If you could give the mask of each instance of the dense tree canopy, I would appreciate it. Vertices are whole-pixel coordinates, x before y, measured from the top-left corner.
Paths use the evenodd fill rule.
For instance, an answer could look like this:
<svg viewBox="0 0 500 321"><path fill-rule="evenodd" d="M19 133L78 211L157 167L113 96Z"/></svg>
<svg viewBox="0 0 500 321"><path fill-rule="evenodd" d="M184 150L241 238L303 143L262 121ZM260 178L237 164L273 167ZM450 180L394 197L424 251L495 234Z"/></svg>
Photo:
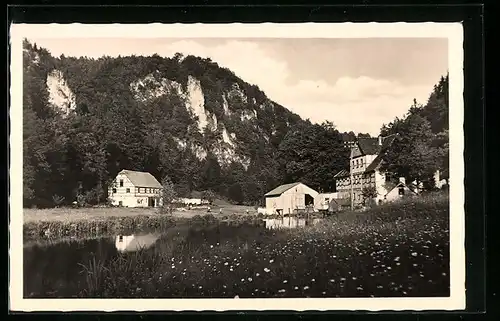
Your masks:
<svg viewBox="0 0 500 321"><path fill-rule="evenodd" d="M381 131L382 135L398 134L390 150L385 154L382 169L391 173L404 177L409 181L416 180L426 184L428 189L433 187L433 175L436 170L446 170L448 166L449 153L448 138L448 76L442 77L430 95L428 101L425 105L420 105L415 100L404 119L397 118L392 122L382 127Z"/></svg>
<svg viewBox="0 0 500 321"><path fill-rule="evenodd" d="M257 86L246 83L229 70L208 59L178 54L171 58L152 56L104 57L97 59L66 57L53 58L47 50L25 41L23 59L23 189L25 206L46 207L69 204L76 200L83 204L106 203L108 187L121 169L147 171L159 179L169 176L169 184L178 196L188 196L194 191L202 191L211 198L222 197L236 203L256 204L262 202L265 193L279 185L295 181L301 181L321 191L334 191L334 173L348 166L348 150L344 143L370 134L339 133L331 123L312 124L269 99ZM400 153L388 154L388 169L412 178L425 179L433 168L446 168L448 141L448 77L443 77L434 90L425 106L413 106L405 119L398 119L382 128L382 135L399 132ZM75 109L67 114L51 103L46 77L55 70L60 71L75 100ZM199 131L199 119L187 105L185 93L189 91L193 77L199 81L203 96L203 104L210 125ZM228 160L221 157L229 148L234 155ZM163 91L157 94L158 84L162 85ZM227 143L227 136L231 136L232 144Z"/></svg>
<svg viewBox="0 0 500 321"><path fill-rule="evenodd" d="M343 146L342 136L334 127L332 123L326 122L321 124L300 123L290 129L279 146L279 150L278 157L284 177L284 181L288 183L298 181L300 181L315 189L322 191L333 191L335 188L335 181L333 177L337 172L346 167L349 161L349 150Z"/></svg>
<svg viewBox="0 0 500 321"><path fill-rule="evenodd" d="M24 169L23 173L25 206L49 206L69 204L75 200L83 204L94 204L106 201L108 188L118 172L123 169L147 171L159 179L169 176L177 195L187 196L193 191L206 191L237 203L258 204L266 192L289 179L303 180L321 188L328 188L334 183L327 169L342 166L342 159L335 156L342 154L340 134L329 125L312 125L268 98L257 86L246 83L229 70L220 67L212 60L178 54L170 59L156 55L148 57L136 56L92 59L61 56L56 59L46 50L24 41L24 80L23 133ZM76 108L67 115L50 103L46 77L54 70L60 71L67 85L75 97ZM205 110L217 120L200 132L198 126L199 120L186 105L186 99L175 88L176 82L183 93L188 90L190 76L199 80L203 93ZM317 154L307 164L295 157L292 151L298 145L289 129L307 127L305 134L311 143L307 150L310 155ZM226 163L216 156L228 148L223 138L224 129L232 136L235 159ZM165 78L171 82L171 88L159 95L145 96L147 91L154 92ZM283 174L282 167L286 162L285 157L305 168L302 172L289 169ZM130 89L135 83L141 95ZM150 79L138 84L140 79Z"/></svg>

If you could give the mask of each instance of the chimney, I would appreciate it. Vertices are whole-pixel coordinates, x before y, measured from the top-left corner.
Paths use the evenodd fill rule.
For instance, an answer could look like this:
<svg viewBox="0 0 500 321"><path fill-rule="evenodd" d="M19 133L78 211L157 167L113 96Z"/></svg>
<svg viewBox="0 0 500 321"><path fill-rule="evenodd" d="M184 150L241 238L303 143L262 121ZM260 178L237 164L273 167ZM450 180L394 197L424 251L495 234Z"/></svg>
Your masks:
<svg viewBox="0 0 500 321"><path fill-rule="evenodd" d="M405 178L404 177L400 177L399 180L399 182L405 184Z"/></svg>
<svg viewBox="0 0 500 321"><path fill-rule="evenodd" d="M382 136L378 136L378 145L381 146L382 144Z"/></svg>
<svg viewBox="0 0 500 321"><path fill-rule="evenodd" d="M435 174L434 172L434 178L435 186L439 188L440 188L440 174L439 170L436 170Z"/></svg>

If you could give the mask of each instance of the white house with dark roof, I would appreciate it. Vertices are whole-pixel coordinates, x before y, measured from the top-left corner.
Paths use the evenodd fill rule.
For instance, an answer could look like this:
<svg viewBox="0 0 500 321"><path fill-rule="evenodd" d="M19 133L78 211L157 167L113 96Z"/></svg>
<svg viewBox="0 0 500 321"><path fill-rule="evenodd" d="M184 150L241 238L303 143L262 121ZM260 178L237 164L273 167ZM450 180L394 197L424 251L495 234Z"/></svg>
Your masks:
<svg viewBox="0 0 500 321"><path fill-rule="evenodd" d="M294 183L286 184L279 186L265 194L266 206L266 214L270 215L274 214L278 214L282 215L287 214L292 214L298 210L305 210L308 205L314 206L314 199L318 196L318 192L304 184L300 182L296 182Z"/></svg>
<svg viewBox="0 0 500 321"><path fill-rule="evenodd" d="M116 206L133 207L156 207L161 205L161 198L162 186L154 176L147 172L143 172L128 170L122 170L117 175L110 187L108 191L108 197L112 204Z"/></svg>

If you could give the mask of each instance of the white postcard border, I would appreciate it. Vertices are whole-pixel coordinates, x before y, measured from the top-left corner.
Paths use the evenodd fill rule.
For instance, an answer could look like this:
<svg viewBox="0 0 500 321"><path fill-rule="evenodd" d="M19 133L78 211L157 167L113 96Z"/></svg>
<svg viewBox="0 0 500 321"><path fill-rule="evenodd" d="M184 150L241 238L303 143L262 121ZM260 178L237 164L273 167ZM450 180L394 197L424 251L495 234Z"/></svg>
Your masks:
<svg viewBox="0 0 500 321"><path fill-rule="evenodd" d="M119 24L92 25L78 24L12 24L10 30L11 44L10 167L10 242L9 246L10 266L9 288L10 310L15 311L187 311L281 310L302 311L356 310L375 311L463 310L465 305L465 217L463 107L463 29L461 23L310 23L280 24L273 23L249 24L236 23L232 24L145 24L141 25ZM450 182L450 264L451 296L444 298L365 298L243 299L23 299L23 253L22 142L22 39L41 36L45 38L109 37L146 38L353 38L448 38L449 84Z"/></svg>

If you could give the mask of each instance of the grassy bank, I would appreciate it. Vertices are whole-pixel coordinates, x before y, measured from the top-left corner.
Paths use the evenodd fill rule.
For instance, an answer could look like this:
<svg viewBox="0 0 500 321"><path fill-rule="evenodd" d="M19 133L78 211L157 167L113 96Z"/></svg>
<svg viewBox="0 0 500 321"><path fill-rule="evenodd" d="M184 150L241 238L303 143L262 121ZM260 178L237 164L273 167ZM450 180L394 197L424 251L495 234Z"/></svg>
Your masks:
<svg viewBox="0 0 500 321"><path fill-rule="evenodd" d="M198 241L158 242L154 247L133 253L113 256L99 255L81 264L81 271L86 279L70 295L81 297L235 297L324 297L449 296L449 233L448 229L449 201L446 195L435 195L380 207L364 213L346 213L328 219L320 224L299 229L273 231L262 229L234 229L230 238L222 238L221 226L199 232L204 237Z"/></svg>
<svg viewBox="0 0 500 321"><path fill-rule="evenodd" d="M108 236L113 236L117 234L131 234L143 231L164 231L176 225L207 225L216 224L216 222L225 222L234 225L238 225L244 223L256 223L260 221L258 215L231 215L217 216L209 213L201 215L195 215L189 218L169 215L143 215L119 217L120 216L110 216L105 219L84 221L85 220L73 221L52 220L46 221L34 221L28 222L23 225L23 235L25 243L36 241L41 244L56 240L65 239L83 239L96 238Z"/></svg>
<svg viewBox="0 0 500 321"><path fill-rule="evenodd" d="M222 220L230 220L236 222L252 220L258 216L251 207L231 205L223 205L216 208L210 213L203 209L195 209L183 211L175 211L169 215L161 214L158 209L144 208L65 208L43 209L24 209L24 216L23 233L25 240L40 239L53 239L73 237L79 238L84 237L88 238L111 234L124 233L131 231L165 229L177 223L190 222L208 222L216 218ZM218 210L222 208L222 214Z"/></svg>
<svg viewBox="0 0 500 321"><path fill-rule="evenodd" d="M69 238L92 238L119 233L127 233L131 231L150 230L159 230L167 228L179 223L192 222L209 222L215 220L237 225L243 222L253 222L265 218L278 218L278 216L265 216L257 213L253 207L224 204L217 204L210 213L205 209L177 210L170 214L161 214L158 209L146 208L122 208L114 207L92 208L63 208L41 209L24 209L24 217L23 232L25 240L33 240L40 241Z"/></svg>

